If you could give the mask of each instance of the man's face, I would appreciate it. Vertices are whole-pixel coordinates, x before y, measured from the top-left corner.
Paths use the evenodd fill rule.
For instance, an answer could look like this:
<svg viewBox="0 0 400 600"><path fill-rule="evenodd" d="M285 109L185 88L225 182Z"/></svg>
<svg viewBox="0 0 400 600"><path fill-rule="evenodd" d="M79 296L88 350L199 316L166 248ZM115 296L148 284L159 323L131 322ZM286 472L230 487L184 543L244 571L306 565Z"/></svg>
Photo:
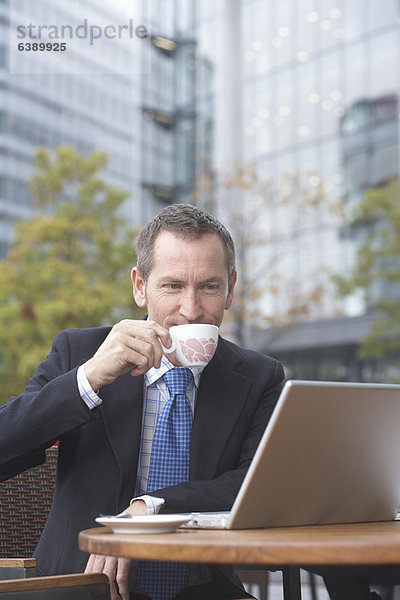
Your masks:
<svg viewBox="0 0 400 600"><path fill-rule="evenodd" d="M139 307L147 306L149 319L157 322L169 330L170 326L191 323L206 323L220 326L224 312L231 306L236 278L236 273L229 278L222 241L217 234L205 234L194 240L185 239L167 231L162 231L156 236L153 252L153 266L146 283L136 267L132 273L134 298Z"/></svg>

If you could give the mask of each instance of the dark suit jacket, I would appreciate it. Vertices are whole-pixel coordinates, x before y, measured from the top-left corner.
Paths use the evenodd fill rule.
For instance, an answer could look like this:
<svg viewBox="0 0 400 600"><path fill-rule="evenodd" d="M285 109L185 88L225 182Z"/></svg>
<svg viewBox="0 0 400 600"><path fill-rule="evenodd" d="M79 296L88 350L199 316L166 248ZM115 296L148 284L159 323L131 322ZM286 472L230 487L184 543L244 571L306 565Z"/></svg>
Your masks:
<svg viewBox="0 0 400 600"><path fill-rule="evenodd" d="M100 390L102 405L91 412L80 397L76 379L76 368L93 355L109 332L110 328L61 331L55 338L48 359L38 367L25 392L0 409L0 482L45 460L45 448L60 440L55 496L50 514L35 554L42 574L79 572L84 569L88 556L79 551L77 544L78 531L95 526L94 518L100 514L115 514L126 508L134 494L142 425L143 377L126 374ZM162 512L180 512L230 509L279 395L284 374L280 363L271 358L239 347L221 338L216 353L202 374L193 423L189 482L153 492L166 500Z"/></svg>

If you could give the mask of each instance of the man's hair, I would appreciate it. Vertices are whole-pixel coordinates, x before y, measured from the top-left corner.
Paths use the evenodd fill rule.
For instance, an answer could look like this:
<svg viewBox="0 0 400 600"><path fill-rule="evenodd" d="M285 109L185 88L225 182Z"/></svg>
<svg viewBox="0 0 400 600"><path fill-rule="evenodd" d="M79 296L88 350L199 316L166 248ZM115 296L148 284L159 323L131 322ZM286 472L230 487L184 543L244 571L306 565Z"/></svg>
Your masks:
<svg viewBox="0 0 400 600"><path fill-rule="evenodd" d="M233 275L235 268L235 250L234 243L230 234L221 222L201 208L187 204L172 204L167 206L145 224L138 236L136 241L137 261L137 267L146 282L148 278L153 264L153 250L156 237L162 231L169 231L185 239L196 239L205 234L211 233L219 235L223 245L229 277Z"/></svg>

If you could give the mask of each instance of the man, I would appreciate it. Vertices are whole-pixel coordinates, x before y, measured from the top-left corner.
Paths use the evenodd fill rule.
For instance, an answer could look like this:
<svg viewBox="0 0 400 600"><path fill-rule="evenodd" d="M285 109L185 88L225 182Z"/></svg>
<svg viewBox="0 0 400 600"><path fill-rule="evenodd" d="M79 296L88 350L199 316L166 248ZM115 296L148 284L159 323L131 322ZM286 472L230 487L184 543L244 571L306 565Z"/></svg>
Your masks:
<svg viewBox="0 0 400 600"><path fill-rule="evenodd" d="M147 320L125 320L110 328L63 331L57 335L47 360L39 366L23 395L13 399L0 410L0 478L4 479L44 461L45 451L56 439L60 441L55 497L48 520L35 553L41 574L103 571L110 577L112 597L127 600L148 590L141 582L140 567L124 559L84 555L77 547L78 531L93 526L96 515L124 512L143 514L160 511L166 513L230 509L279 395L283 378L282 366L272 358L241 348L221 338L214 357L204 370L193 368L186 394L192 409L190 471L185 480L175 485L146 492L149 470L148 458L155 430L151 422L153 405L159 414L169 392L162 376L178 364L174 355L163 356L160 341L168 348L171 342L168 331L171 326L189 323L221 324L225 310L231 307L236 279L234 246L230 235L222 224L204 211L190 205L170 205L160 212L142 229L137 241L138 264L132 271L133 293L136 304L149 310ZM187 574L183 588L177 591L179 598L238 598L246 596L233 572L214 566L193 566Z"/></svg>

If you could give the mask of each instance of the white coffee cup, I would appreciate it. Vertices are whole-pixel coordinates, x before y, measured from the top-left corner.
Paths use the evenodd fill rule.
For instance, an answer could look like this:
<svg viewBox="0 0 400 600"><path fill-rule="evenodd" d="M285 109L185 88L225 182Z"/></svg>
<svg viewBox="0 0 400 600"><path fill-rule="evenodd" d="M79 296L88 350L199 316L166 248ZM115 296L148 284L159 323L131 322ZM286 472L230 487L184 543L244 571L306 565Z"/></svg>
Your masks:
<svg viewBox="0 0 400 600"><path fill-rule="evenodd" d="M210 324L188 324L173 326L168 330L172 341L171 347L167 348L160 341L164 354L169 354L174 353L176 358L182 366L189 367L197 366L204 367L210 362L216 350L218 341L218 327Z"/></svg>

